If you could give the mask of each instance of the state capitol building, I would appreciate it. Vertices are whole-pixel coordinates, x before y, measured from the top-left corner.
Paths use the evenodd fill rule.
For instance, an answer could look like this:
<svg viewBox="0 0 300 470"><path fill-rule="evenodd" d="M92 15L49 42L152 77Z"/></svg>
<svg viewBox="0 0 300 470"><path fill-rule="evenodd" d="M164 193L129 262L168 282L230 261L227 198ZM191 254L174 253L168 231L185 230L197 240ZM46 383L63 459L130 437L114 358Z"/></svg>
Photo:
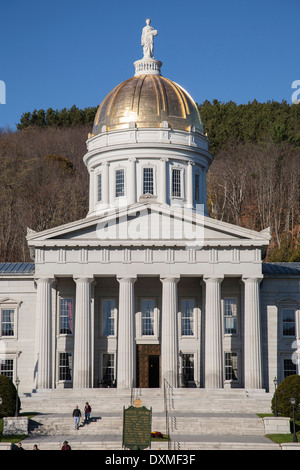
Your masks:
<svg viewBox="0 0 300 470"><path fill-rule="evenodd" d="M300 263L263 263L270 238L269 229L258 232L212 219L207 212L206 177L213 158L209 151L209 138L204 134L202 120L195 102L185 89L161 74L162 63L153 56L153 39L157 33L148 20L142 34L143 58L134 62L135 74L115 87L102 101L87 141L87 152L83 157L89 176L89 211L84 219L41 232L28 231L27 239L33 263L0 263L0 374L8 375L13 381L20 380L20 391L27 394L44 389L79 389L109 386L126 389L163 387L166 380L171 387L262 389L273 391L274 376L280 381L288 375L299 373L300 339Z"/></svg>

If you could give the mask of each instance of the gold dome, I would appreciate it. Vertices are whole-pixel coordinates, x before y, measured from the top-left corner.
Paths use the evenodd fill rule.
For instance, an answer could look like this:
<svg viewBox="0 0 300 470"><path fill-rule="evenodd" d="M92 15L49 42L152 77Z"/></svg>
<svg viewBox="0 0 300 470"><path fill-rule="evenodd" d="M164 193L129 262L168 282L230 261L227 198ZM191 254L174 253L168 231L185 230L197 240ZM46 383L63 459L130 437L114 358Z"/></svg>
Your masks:
<svg viewBox="0 0 300 470"><path fill-rule="evenodd" d="M203 126L199 111L196 104L187 92L181 87L172 81L159 75L148 74L135 76L123 82L114 88L106 97L98 108L94 123L93 132L94 135L103 132L103 126L106 126L106 131L118 130L128 128L133 122L136 128L155 128L162 127L162 122L168 122L168 127L179 130L190 131L194 127L196 132L203 132Z"/></svg>

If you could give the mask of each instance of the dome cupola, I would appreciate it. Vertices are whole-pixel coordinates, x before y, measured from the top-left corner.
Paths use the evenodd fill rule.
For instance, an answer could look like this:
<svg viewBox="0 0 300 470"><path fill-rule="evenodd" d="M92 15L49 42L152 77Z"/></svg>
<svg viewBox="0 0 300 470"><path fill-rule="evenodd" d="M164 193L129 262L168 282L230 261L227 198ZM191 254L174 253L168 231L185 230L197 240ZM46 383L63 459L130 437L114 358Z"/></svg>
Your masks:
<svg viewBox="0 0 300 470"><path fill-rule="evenodd" d="M141 43L143 47L143 58L135 62L135 75L115 87L103 100L96 113L93 129L87 142L88 153L83 158L90 174L90 208L88 216L111 207L125 206L144 201L166 205L180 204L192 209L198 204L203 204L206 215L206 174L212 158L208 150L208 139L203 133L203 125L197 105L187 91L175 82L161 75L162 62L153 58L153 39L158 33L152 28L148 19L142 31Z"/></svg>

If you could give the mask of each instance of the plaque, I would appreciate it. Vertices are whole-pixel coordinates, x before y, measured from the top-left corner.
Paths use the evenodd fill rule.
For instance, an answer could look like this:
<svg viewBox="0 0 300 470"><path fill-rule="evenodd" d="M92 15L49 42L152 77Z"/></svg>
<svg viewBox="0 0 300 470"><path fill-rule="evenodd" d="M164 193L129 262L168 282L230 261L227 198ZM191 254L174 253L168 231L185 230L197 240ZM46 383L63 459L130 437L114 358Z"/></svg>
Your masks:
<svg viewBox="0 0 300 470"><path fill-rule="evenodd" d="M152 409L147 409L144 405L143 407L140 401L138 403L134 402L136 406L131 406L123 410L123 446L132 450L142 450L148 447L151 447L151 435L152 413Z"/></svg>

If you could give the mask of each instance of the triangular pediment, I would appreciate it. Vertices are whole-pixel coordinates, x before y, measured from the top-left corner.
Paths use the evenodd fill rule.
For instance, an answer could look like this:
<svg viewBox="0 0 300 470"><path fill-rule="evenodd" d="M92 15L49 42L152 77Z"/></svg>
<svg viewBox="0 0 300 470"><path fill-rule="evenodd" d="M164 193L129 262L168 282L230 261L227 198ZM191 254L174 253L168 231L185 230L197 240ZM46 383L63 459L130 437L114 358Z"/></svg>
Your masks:
<svg viewBox="0 0 300 470"><path fill-rule="evenodd" d="M145 203L132 205L125 208L111 209L97 215L41 232L37 233L29 231L27 237L29 246L47 246L98 245L157 245L161 244L182 246L191 245L212 246L245 245L250 244L260 246L267 246L270 238L269 231L257 232L212 219L192 210L154 204Z"/></svg>

